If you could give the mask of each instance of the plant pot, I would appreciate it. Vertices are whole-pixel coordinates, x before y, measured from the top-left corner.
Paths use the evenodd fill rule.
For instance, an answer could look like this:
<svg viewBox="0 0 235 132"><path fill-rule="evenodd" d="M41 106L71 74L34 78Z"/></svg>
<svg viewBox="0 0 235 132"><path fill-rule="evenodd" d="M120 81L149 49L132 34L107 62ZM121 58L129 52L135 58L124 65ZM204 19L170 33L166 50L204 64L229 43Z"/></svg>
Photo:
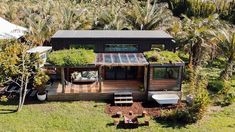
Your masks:
<svg viewBox="0 0 235 132"><path fill-rule="evenodd" d="M39 101L45 101L47 96L47 93L45 91L44 94L41 94L37 93L37 97Z"/></svg>
<svg viewBox="0 0 235 132"><path fill-rule="evenodd" d="M192 104L194 99L193 95L187 95L186 98L186 102L191 105Z"/></svg>

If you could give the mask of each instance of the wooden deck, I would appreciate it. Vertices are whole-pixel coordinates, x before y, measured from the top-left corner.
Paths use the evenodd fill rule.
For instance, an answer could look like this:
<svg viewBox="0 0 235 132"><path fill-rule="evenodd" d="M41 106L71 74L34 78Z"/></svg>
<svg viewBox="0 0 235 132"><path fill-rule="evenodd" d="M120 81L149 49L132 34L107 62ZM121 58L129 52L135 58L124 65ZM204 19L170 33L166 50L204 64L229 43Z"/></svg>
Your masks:
<svg viewBox="0 0 235 132"><path fill-rule="evenodd" d="M136 92L140 92L140 90L139 86L144 84L142 82L134 80L114 80L110 81L108 80L104 80L102 84L102 89L101 93L111 93L123 91ZM67 84L65 90L65 94L68 93L98 93L99 91L99 86L98 82L93 82L95 83L85 84L70 84L72 83ZM56 82L49 88L47 88L49 96L51 94L58 94L62 93L62 84L58 82Z"/></svg>
<svg viewBox="0 0 235 132"><path fill-rule="evenodd" d="M99 92L99 86L98 82L86 85L87 84L82 85L70 84L72 83L67 84L65 89L65 93L62 93L62 87L61 83L58 82L53 84L53 86L49 88L47 88L48 94L48 100L53 101L57 100L56 101L60 100L64 101L67 100L108 100L113 99L113 93L116 92L124 91L128 91L133 93L133 99L136 100L143 100L145 96L144 97L145 93L143 92L141 92L139 86L142 85L143 85L142 82L134 80L115 80L111 81L105 80L102 85L102 90L103 91Z"/></svg>

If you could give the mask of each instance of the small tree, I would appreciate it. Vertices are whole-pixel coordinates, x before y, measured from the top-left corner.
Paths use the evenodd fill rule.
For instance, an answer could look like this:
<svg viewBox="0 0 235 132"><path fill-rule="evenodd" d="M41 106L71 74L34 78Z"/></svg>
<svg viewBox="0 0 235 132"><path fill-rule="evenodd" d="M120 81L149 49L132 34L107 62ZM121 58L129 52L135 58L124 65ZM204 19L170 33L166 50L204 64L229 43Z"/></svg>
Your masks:
<svg viewBox="0 0 235 132"><path fill-rule="evenodd" d="M0 67L1 69L0 74L2 77L2 81L5 82L13 83L19 86L20 90L19 97L19 101L17 111L16 109L17 112L21 110L23 106L25 100L27 88L29 83L29 81L36 72L36 64L40 63L41 62L39 56L37 55L30 55L26 52L29 48L30 47L25 44L23 44L15 42L13 45L10 45L5 48L1 51L0 52Z"/></svg>

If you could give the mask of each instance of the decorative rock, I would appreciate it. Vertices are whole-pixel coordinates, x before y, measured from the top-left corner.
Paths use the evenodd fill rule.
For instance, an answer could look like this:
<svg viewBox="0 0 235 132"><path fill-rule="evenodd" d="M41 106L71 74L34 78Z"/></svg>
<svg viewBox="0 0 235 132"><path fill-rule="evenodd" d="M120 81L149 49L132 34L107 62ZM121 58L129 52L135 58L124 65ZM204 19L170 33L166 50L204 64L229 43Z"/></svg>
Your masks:
<svg viewBox="0 0 235 132"><path fill-rule="evenodd" d="M119 111L116 113L117 117L120 117L118 118L122 117L122 113L123 112Z"/></svg>
<svg viewBox="0 0 235 132"><path fill-rule="evenodd" d="M133 115L133 111L129 111L129 115L132 116Z"/></svg>
<svg viewBox="0 0 235 132"><path fill-rule="evenodd" d="M142 113L142 115L144 118L147 114L147 111L144 110Z"/></svg>
<svg viewBox="0 0 235 132"><path fill-rule="evenodd" d="M114 118L114 125L118 125L120 121L120 119L118 118Z"/></svg>

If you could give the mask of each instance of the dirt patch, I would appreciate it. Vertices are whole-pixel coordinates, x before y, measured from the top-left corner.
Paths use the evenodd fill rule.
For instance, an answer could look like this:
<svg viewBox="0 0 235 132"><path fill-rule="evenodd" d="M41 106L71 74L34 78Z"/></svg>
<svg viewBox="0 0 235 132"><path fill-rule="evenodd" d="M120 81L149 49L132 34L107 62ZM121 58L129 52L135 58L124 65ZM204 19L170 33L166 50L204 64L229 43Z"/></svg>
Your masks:
<svg viewBox="0 0 235 132"><path fill-rule="evenodd" d="M120 111L124 115L128 115L131 110L135 115L140 115L144 112L142 111L146 111L148 115L153 116L158 116L160 115L160 111L164 109L174 109L178 107L179 108L181 108L185 105L182 103L180 103L176 105L163 105L161 106L154 102L134 102L132 105L128 106L116 106L112 104L107 104L105 110L106 113L110 115L114 115L118 112Z"/></svg>

